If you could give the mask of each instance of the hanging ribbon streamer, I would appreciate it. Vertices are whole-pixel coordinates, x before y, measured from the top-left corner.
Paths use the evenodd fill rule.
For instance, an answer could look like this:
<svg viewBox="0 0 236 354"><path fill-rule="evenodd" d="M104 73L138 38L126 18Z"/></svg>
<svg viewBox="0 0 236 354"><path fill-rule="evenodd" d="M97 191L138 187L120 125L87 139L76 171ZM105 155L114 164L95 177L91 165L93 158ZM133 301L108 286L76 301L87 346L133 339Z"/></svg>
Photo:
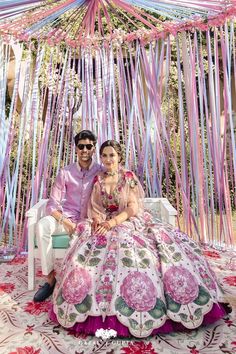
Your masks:
<svg viewBox="0 0 236 354"><path fill-rule="evenodd" d="M0 190L1 240L15 245L20 250L27 248L25 211L42 197L47 198L54 180L60 168L74 161L73 137L80 129L87 128L92 130L98 135L98 145L110 137L119 141L125 146L126 157L125 166L138 174L148 196L167 196L176 206L184 221L181 225L196 240L216 246L229 247L234 245L232 225L232 211L236 206L236 176L235 103L232 97L236 81L236 65L234 20L230 21L236 13L231 6L225 6L223 14L221 3L214 1L204 2L188 2L189 8L184 11L185 2L161 1L137 1L138 11L128 2L115 1L116 6L95 1L87 5L82 1L51 1L44 10L37 1L34 9L22 28L22 20L17 15L22 9L18 7L14 11L15 1L8 1L13 7L4 7L4 20L0 21L0 104L0 175L1 181ZM13 90L9 91L8 82L11 67L13 42L9 42L12 37L23 39L27 37L32 39L24 49L21 43L15 42L19 54L14 63L15 71ZM145 17L145 8L153 8L154 12L174 18L178 15L179 22L161 22L149 14ZM138 27L136 32L114 31L112 20L114 13L125 28L129 28L130 24ZM65 23L70 13L76 24L72 35L72 26ZM199 16L204 14L206 20L193 18L194 11ZM12 22L8 25L7 18L12 18ZM106 18L107 27L101 19ZM38 21L34 17L37 12Z"/></svg>

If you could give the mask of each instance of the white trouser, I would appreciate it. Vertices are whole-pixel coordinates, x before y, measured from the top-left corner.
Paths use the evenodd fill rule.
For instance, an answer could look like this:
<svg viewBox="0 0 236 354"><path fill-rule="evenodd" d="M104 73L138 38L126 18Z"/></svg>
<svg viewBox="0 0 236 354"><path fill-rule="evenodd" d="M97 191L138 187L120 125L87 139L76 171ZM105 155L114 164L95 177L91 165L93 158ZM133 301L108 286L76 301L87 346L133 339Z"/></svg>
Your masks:
<svg viewBox="0 0 236 354"><path fill-rule="evenodd" d="M47 276L54 268L54 254L52 246L52 234L56 233L57 234L65 234L65 230L63 225L59 224L59 223L54 217L50 216L46 216L39 220L36 226L36 231L37 243L39 250L41 260L42 274Z"/></svg>

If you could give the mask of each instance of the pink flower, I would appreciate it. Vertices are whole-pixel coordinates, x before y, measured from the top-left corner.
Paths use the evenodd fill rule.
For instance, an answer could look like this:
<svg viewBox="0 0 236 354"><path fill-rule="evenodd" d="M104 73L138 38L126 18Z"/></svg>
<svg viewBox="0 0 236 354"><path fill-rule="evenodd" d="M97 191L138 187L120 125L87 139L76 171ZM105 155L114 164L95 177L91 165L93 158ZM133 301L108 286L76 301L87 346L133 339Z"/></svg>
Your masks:
<svg viewBox="0 0 236 354"><path fill-rule="evenodd" d="M190 351L191 354L199 354L199 352L196 348L195 345Z"/></svg>
<svg viewBox="0 0 236 354"><path fill-rule="evenodd" d="M167 244L172 244L173 242L167 233L163 231L161 231L161 237L163 242Z"/></svg>
<svg viewBox="0 0 236 354"><path fill-rule="evenodd" d="M191 302L197 298L199 290L198 287L198 283L195 277L185 268L181 266L171 266L164 275L163 280L165 292L176 302L182 304L187 304Z"/></svg>
<svg viewBox="0 0 236 354"><path fill-rule="evenodd" d="M124 299L128 306L138 311L149 311L155 306L157 293L156 289L151 279L145 274L141 273L137 271L134 271L124 278L123 282L120 289L121 295Z"/></svg>
<svg viewBox="0 0 236 354"><path fill-rule="evenodd" d="M44 302L35 303L34 301L29 301L31 302L27 302L26 306L24 307L24 311L29 313L33 315L40 315L42 313L47 313L49 309L50 305L50 303L49 301L47 302L44 301Z"/></svg>
<svg viewBox="0 0 236 354"><path fill-rule="evenodd" d="M78 223L76 227L76 233L81 234L83 231L84 233L85 227L86 226L82 223Z"/></svg>
<svg viewBox="0 0 236 354"><path fill-rule="evenodd" d="M143 220L144 218L145 223L151 222L152 221L152 217L150 213L145 211L143 215Z"/></svg>
<svg viewBox="0 0 236 354"><path fill-rule="evenodd" d="M118 206L116 205L110 205L106 208L108 212L114 212L118 210Z"/></svg>
<svg viewBox="0 0 236 354"><path fill-rule="evenodd" d="M134 178L134 176L133 172L130 171L126 171L124 175L126 177L124 178L129 178L130 179Z"/></svg>
<svg viewBox="0 0 236 354"><path fill-rule="evenodd" d="M106 237L102 235L98 235L97 237L96 235L95 246L99 248L99 247L103 247L106 246L107 242L107 241Z"/></svg>
<svg viewBox="0 0 236 354"><path fill-rule="evenodd" d="M27 332L24 334L32 334L32 333L34 329L34 325L35 327L34 323L33 325L27 325L27 327L25 331Z"/></svg>
<svg viewBox="0 0 236 354"><path fill-rule="evenodd" d="M145 241L142 240L139 236L133 235L133 239L138 242L141 246L145 246L146 245Z"/></svg>
<svg viewBox="0 0 236 354"><path fill-rule="evenodd" d="M224 319L224 321L227 325L229 327L234 326L234 322L233 321L228 319Z"/></svg>
<svg viewBox="0 0 236 354"><path fill-rule="evenodd" d="M10 293L15 289L15 285L11 283L0 283L0 294L3 293Z"/></svg>
<svg viewBox="0 0 236 354"><path fill-rule="evenodd" d="M37 354L41 352L41 349L36 349L32 346L27 346L23 347L19 347L15 349L17 350L13 352L9 352L9 354Z"/></svg>
<svg viewBox="0 0 236 354"><path fill-rule="evenodd" d="M124 347L121 349L123 354L158 354L154 349L151 342L147 343L146 343L142 341L137 341L139 342L133 342L129 343L128 347Z"/></svg>
<svg viewBox="0 0 236 354"><path fill-rule="evenodd" d="M88 293L91 289L92 285L92 282L90 274L84 269L78 267L70 272L63 285L62 291L62 295L67 302L73 304L79 304L84 300Z"/></svg>
<svg viewBox="0 0 236 354"><path fill-rule="evenodd" d="M232 286L236 286L236 276L226 276L228 277L224 277L223 279L228 285Z"/></svg>
<svg viewBox="0 0 236 354"><path fill-rule="evenodd" d="M37 270L36 275L36 277L43 277L43 275L41 270Z"/></svg>

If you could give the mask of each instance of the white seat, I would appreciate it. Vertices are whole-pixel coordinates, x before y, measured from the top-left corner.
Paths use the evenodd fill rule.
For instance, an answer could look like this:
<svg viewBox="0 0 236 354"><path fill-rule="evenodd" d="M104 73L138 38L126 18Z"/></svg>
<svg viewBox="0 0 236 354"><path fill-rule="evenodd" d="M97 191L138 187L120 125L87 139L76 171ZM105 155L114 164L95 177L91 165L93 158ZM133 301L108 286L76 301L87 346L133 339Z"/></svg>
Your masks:
<svg viewBox="0 0 236 354"><path fill-rule="evenodd" d="M35 286L35 258L39 258L39 252L35 240L35 228L37 223L41 218L45 216L45 210L47 202L47 199L42 199L40 201L27 211L26 215L28 219L28 289L33 290ZM166 222L174 226L175 226L176 222L177 211L170 203L167 198L145 198L144 203L146 209L156 213L155 214L161 221ZM67 248L53 248L55 258L63 258Z"/></svg>

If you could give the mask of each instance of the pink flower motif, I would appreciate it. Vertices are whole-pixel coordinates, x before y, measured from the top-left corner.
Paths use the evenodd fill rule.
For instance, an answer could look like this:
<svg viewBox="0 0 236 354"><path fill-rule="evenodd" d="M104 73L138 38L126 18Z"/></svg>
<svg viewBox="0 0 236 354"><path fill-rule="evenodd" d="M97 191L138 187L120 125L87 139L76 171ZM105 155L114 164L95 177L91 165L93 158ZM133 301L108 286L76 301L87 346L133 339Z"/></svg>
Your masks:
<svg viewBox="0 0 236 354"><path fill-rule="evenodd" d="M236 276L226 276L228 277L224 277L223 280L225 282L229 285L232 286L236 286Z"/></svg>
<svg viewBox="0 0 236 354"><path fill-rule="evenodd" d="M102 247L106 246L107 242L107 241L106 237L102 235L97 235L99 236L96 236L95 242L95 246L98 247Z"/></svg>
<svg viewBox="0 0 236 354"><path fill-rule="evenodd" d="M163 231L161 231L161 238L164 243L168 244L172 244L173 242L167 233Z"/></svg>
<svg viewBox="0 0 236 354"><path fill-rule="evenodd" d="M13 272L11 271L7 271L5 277L11 277L11 276Z"/></svg>
<svg viewBox="0 0 236 354"><path fill-rule="evenodd" d="M139 236L133 235L133 239L138 242L141 246L145 246L146 244Z"/></svg>
<svg viewBox="0 0 236 354"><path fill-rule="evenodd" d="M26 333L24 334L32 334L32 333L34 329L34 325L35 327L34 323L33 325L29 326L31 325L27 325L27 327L25 331Z"/></svg>
<svg viewBox="0 0 236 354"><path fill-rule="evenodd" d="M190 351L191 354L199 354L199 352L196 348L196 346L194 346Z"/></svg>
<svg viewBox="0 0 236 354"><path fill-rule="evenodd" d="M164 275L163 280L165 292L176 302L182 304L187 304L191 302L197 298L199 290L198 287L198 283L195 277L185 268L181 266L171 266Z"/></svg>
<svg viewBox="0 0 236 354"><path fill-rule="evenodd" d="M98 289L96 293L96 300L98 304L103 301L103 296L100 292L99 294L100 289Z"/></svg>
<svg viewBox="0 0 236 354"><path fill-rule="evenodd" d="M150 213L148 212L144 212L143 217L143 218L146 224L147 223L152 221L152 217Z"/></svg>
<svg viewBox="0 0 236 354"><path fill-rule="evenodd" d="M229 327L234 326L234 322L233 321L228 319L224 319L224 321L227 325Z"/></svg>
<svg viewBox="0 0 236 354"><path fill-rule="evenodd" d="M220 259L221 257L217 251L203 250L203 254L208 257L216 259Z"/></svg>
<svg viewBox="0 0 236 354"><path fill-rule="evenodd" d="M110 205L106 208L107 210L107 211L112 213L113 212L117 211L118 210L118 206L116 205Z"/></svg>
<svg viewBox="0 0 236 354"><path fill-rule="evenodd" d="M92 285L92 282L90 274L84 269L78 267L70 272L63 285L62 291L62 295L67 302L71 304L79 304L84 300L88 293L91 289Z"/></svg>
<svg viewBox="0 0 236 354"><path fill-rule="evenodd" d="M76 227L76 233L80 234L85 231L85 225L82 223L78 223Z"/></svg>
<svg viewBox="0 0 236 354"><path fill-rule="evenodd" d="M36 277L43 277L43 275L41 270L37 270L36 275Z"/></svg>
<svg viewBox="0 0 236 354"><path fill-rule="evenodd" d="M134 271L124 278L123 282L120 289L121 295L124 299L128 306L138 311L149 311L155 306L157 293L156 289L151 279L145 274L141 273L137 271Z"/></svg>
<svg viewBox="0 0 236 354"><path fill-rule="evenodd" d="M130 179L134 178L134 176L133 172L130 171L126 171L124 175L126 179L127 178Z"/></svg>
<svg viewBox="0 0 236 354"><path fill-rule="evenodd" d="M129 343L128 347L124 347L121 349L123 354L158 354L154 349L151 342L147 343L146 343L142 341L137 341L139 342L133 342Z"/></svg>
<svg viewBox="0 0 236 354"><path fill-rule="evenodd" d="M15 289L15 285L11 283L0 283L0 294L3 293L10 293Z"/></svg>
<svg viewBox="0 0 236 354"><path fill-rule="evenodd" d="M46 301L42 302L36 303L33 301L29 301L31 302L27 302L26 306L24 307L24 311L29 313L33 315L40 315L42 313L46 313L48 312L50 307L50 303L49 301L45 302Z"/></svg>
<svg viewBox="0 0 236 354"><path fill-rule="evenodd" d="M9 352L9 354L39 354L41 351L41 349L36 349L32 346L27 346L23 347L19 347L15 349L17 350L13 352Z"/></svg>

